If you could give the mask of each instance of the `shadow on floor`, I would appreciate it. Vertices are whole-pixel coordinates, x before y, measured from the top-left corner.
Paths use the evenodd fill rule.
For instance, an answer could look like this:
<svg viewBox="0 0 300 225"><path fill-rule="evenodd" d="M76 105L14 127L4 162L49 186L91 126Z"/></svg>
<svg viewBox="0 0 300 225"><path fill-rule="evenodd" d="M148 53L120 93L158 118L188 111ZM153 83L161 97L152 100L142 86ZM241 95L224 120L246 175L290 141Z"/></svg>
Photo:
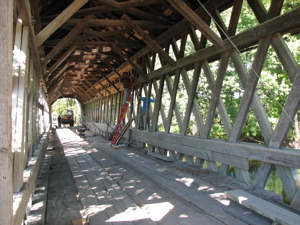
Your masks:
<svg viewBox="0 0 300 225"><path fill-rule="evenodd" d="M52 140L54 148L50 153L51 157L49 169L48 192L47 208L46 219L46 225L72 225L72 220L81 218L80 210L82 209L82 205L78 197L78 191L73 179L72 174L69 167L64 154L62 146L58 138L53 135Z"/></svg>

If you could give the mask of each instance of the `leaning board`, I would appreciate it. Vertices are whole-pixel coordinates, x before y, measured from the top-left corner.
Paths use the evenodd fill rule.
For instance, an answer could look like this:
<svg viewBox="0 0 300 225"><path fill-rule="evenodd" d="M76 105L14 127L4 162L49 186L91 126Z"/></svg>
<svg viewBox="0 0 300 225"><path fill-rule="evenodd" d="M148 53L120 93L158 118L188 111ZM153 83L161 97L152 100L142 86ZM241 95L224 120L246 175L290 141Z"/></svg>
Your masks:
<svg viewBox="0 0 300 225"><path fill-rule="evenodd" d="M250 209L255 211L265 217L270 218L270 219L283 225L293 225L300 224L300 215L298 215L283 208L250 194L242 190L234 190L226 192L227 199L228 198L237 202L242 205Z"/></svg>

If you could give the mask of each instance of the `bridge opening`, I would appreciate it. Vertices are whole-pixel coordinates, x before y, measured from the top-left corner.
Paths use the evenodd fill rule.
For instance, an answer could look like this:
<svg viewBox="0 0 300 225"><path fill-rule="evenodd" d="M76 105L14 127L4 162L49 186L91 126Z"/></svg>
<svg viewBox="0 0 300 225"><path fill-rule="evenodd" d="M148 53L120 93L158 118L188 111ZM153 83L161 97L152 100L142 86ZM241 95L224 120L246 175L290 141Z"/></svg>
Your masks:
<svg viewBox="0 0 300 225"><path fill-rule="evenodd" d="M82 125L82 121L81 104L76 98L60 98L54 102L51 107L51 110L52 126L57 128L59 127L66 126L64 125L71 127L76 126L80 126Z"/></svg>

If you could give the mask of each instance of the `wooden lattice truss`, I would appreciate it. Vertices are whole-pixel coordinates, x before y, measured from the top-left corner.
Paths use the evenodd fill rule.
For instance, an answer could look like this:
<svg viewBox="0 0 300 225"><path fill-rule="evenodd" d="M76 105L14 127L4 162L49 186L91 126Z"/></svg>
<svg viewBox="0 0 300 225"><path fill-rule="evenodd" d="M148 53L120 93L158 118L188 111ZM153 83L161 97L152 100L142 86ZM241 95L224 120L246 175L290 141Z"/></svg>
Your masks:
<svg viewBox="0 0 300 225"><path fill-rule="evenodd" d="M300 97L300 84L299 67L281 35L288 33L295 33L299 28L300 9L298 8L286 14L279 16L284 1L273 0L268 12L259 0L249 0L248 3L261 24L247 31L237 34L236 31L243 1L239 0L234 1L229 26L226 26L218 11L209 4L203 6L210 11L211 17L204 17L200 19L199 15L205 15L202 8L193 11L181 0L167 0L170 4L185 18L157 38L153 38L138 25L133 23L130 17L122 16L129 28L139 35L147 46L130 58L133 63L136 59L141 68L132 68L139 76L136 100L132 102L132 106L129 117L133 117L137 128L139 123L140 104L139 98L143 91L149 103L151 96L156 96L153 111L148 103L146 111L147 120L150 120L150 132L142 131L137 129L132 131L134 139L145 142L160 152L169 151L175 158L185 154L189 162L197 163L202 167L205 160L209 169L217 171L216 162L223 163L219 171L225 175L230 165L235 168L237 178L247 183L251 182L254 188L264 188L269 177L272 167L276 167L288 199L294 207L299 207L300 197L300 192L292 175L291 168L300 168L300 156L297 151L287 150L281 150L284 141L299 107ZM273 130L267 115L258 95L256 89L265 60L270 46L272 46L286 71L290 80L293 85L284 105L279 121ZM243 87L244 92L238 112L234 122L230 119L220 96L230 58ZM265 145L251 145L238 142L248 113L252 110L257 120L264 138ZM101 115L97 120L103 121L108 118L115 120L112 115L119 112L117 108L112 109L110 102L118 103L118 97L113 95L99 100L90 100L87 105L87 113L98 108L97 114ZM204 119L198 104L194 103L201 71L202 69L212 94L209 106L208 115ZM229 141L216 141L209 138L214 119L218 111ZM176 101L177 92L180 79L182 79L188 97L183 116L178 112L180 107ZM241 58L241 52L257 44L256 54L249 72ZM254 181L252 182L249 175L249 159L254 159L262 162ZM195 120L200 138L186 137L192 114ZM216 23L220 34L201 32L200 41L196 33L197 29L201 31L211 23ZM176 118L181 136L169 134L173 116ZM191 39L196 52L190 55L184 56L188 35ZM219 59L219 68L215 77L211 70L209 64ZM162 102L162 97L165 89L170 97L170 103ZM164 128L164 133L158 132L158 120L161 120ZM157 56L160 60L161 68L154 70ZM188 70L193 70L193 75L190 79ZM214 45L208 46L208 39ZM205 25L197 22L206 21ZM97 87L98 83L89 88ZM165 114L165 107L169 109Z"/></svg>
<svg viewBox="0 0 300 225"><path fill-rule="evenodd" d="M115 118L120 109L112 106L120 105L122 88L120 77L124 71L130 71L138 77L136 92L136 96L141 96L142 91L148 100L155 95L155 101L153 113L149 104L146 110L147 121L151 120L151 133L135 129L135 136L155 147L169 150L173 155L174 151L185 154L190 161L196 156L201 166L205 159L210 169L217 170L215 161L223 163L220 170L224 175L230 166L234 167L238 179L250 183L248 159L255 159L263 162L253 184L257 188L264 188L269 177L272 166L275 166L280 177L287 197L296 208L300 203L300 192L289 168L300 168L300 155L296 151L280 150L299 106L300 98L300 84L299 67L282 37L285 33L298 33L300 25L300 8L294 9L284 15L280 15L284 0L272 0L268 12L264 7L260 0L211 0L207 1L161 0L128 1L100 0L89 1L75 0L74 2L57 3L63 10L68 3L69 5L63 12L47 11L47 1L40 1L40 5L34 3L33 15L41 19L34 25L37 32L35 39L35 55L41 56L42 60L37 60L41 65L42 83L47 92L48 101L50 105L60 97L75 97L85 104L87 112L97 109L102 121ZM286 71L293 86L286 100L281 117L275 129L271 127L268 117L260 101L256 88L270 44L272 46ZM228 68L229 60L231 60L244 90L238 113L233 123L230 119L220 96L223 82ZM238 143L247 115L252 109L263 134L265 146L248 145ZM194 101L201 71L205 74L212 95L209 106L208 114L204 120L198 105ZM236 34L239 19L243 4L248 4L261 24L243 32ZM229 141L220 142L209 139L216 112L218 111ZM176 99L180 79L182 79L188 98L183 117L179 112L179 106ZM240 53L256 47L257 51L249 72L241 58ZM190 139L186 136L192 114L194 116L200 138ZM170 132L173 115L175 116L183 139L179 142ZM134 100L129 115L135 119L135 124L139 124L140 101ZM232 12L228 27L220 16L221 12L232 7ZM161 103L165 85L170 97L167 115L164 109L166 103ZM188 35L197 52L185 56ZM216 79L210 68L210 63L220 60ZM161 116L165 132L157 136L158 122ZM163 67L155 69L157 55ZM219 33L217 35L210 27L215 24ZM193 69L192 79L187 73ZM202 151L197 151L198 146L203 146ZM181 149L182 141L187 147ZM44 20L48 24L43 27ZM197 32L202 34L199 39Z"/></svg>

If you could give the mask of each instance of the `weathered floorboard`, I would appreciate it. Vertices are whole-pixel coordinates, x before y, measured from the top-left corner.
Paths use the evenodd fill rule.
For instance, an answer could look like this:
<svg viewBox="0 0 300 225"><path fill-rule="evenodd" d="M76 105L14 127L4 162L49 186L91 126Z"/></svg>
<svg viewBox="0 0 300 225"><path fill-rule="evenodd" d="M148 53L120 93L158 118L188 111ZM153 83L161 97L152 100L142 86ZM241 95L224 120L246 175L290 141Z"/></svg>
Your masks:
<svg viewBox="0 0 300 225"><path fill-rule="evenodd" d="M283 208L273 204L269 202L259 198L244 191L240 190L234 190L226 192L226 196L231 199L246 207L251 209L266 217L271 219L275 222L277 222L283 225L293 225L298 224L300 220L300 216L294 213Z"/></svg>

